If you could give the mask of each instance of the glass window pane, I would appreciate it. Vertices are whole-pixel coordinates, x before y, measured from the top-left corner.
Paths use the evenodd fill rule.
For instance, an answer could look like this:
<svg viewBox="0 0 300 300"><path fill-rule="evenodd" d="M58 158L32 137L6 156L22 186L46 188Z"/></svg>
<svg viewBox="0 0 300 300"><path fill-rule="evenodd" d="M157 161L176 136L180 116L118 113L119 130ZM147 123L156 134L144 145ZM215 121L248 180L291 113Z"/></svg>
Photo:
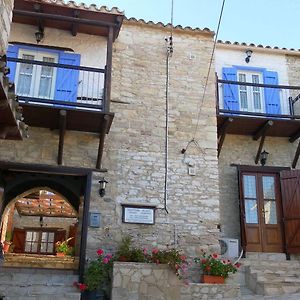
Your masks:
<svg viewBox="0 0 300 300"><path fill-rule="evenodd" d="M240 91L240 95L241 109L248 109L247 93L247 92Z"/></svg>
<svg viewBox="0 0 300 300"><path fill-rule="evenodd" d="M51 90L53 75L53 67L46 66L42 66L41 69L41 74L39 90L39 96L42 97L46 98L50 98ZM54 58L48 57L43 57L43 61L46 62L54 62Z"/></svg>
<svg viewBox="0 0 300 300"><path fill-rule="evenodd" d="M31 247L31 243L27 242L26 241L25 248L25 252L30 252Z"/></svg>
<svg viewBox="0 0 300 300"><path fill-rule="evenodd" d="M257 205L257 201L255 200L245 200L245 207L246 223L258 224L258 220Z"/></svg>
<svg viewBox="0 0 300 300"><path fill-rule="evenodd" d="M53 243L49 243L48 246L48 253L52 253L54 250L54 244Z"/></svg>
<svg viewBox="0 0 300 300"><path fill-rule="evenodd" d="M262 181L263 179L263 195L264 199L275 199L275 182L274 177L270 176L263 176Z"/></svg>
<svg viewBox="0 0 300 300"><path fill-rule="evenodd" d="M244 191L244 197L247 198L256 198L256 177L252 175L243 175Z"/></svg>
<svg viewBox="0 0 300 300"><path fill-rule="evenodd" d="M52 232L50 232L48 237L48 241L50 242L54 242L54 233Z"/></svg>
<svg viewBox="0 0 300 300"><path fill-rule="evenodd" d="M33 64L23 63L20 64L20 65L18 81L17 88L17 93L20 94L24 95L28 95L30 94L31 82L33 74ZM23 54L22 57L24 59L30 60L34 60L34 56L32 55L27 55Z"/></svg>
<svg viewBox="0 0 300 300"><path fill-rule="evenodd" d="M37 252L37 248L38 244L36 243L32 243L31 253L32 252Z"/></svg>
<svg viewBox="0 0 300 300"><path fill-rule="evenodd" d="M47 243L41 243L40 252L42 253L46 253L47 251Z"/></svg>
<svg viewBox="0 0 300 300"><path fill-rule="evenodd" d="M47 242L48 238L48 233L46 232L42 232L42 242Z"/></svg>
<svg viewBox="0 0 300 300"><path fill-rule="evenodd" d="M264 201L264 208L265 214L264 212L265 218L265 224L277 224L276 204L276 203L277 202L270 200L272 201Z"/></svg>
<svg viewBox="0 0 300 300"><path fill-rule="evenodd" d="M260 111L261 107L261 100L260 93L258 92L254 92L253 95L254 105L254 109L259 109Z"/></svg>

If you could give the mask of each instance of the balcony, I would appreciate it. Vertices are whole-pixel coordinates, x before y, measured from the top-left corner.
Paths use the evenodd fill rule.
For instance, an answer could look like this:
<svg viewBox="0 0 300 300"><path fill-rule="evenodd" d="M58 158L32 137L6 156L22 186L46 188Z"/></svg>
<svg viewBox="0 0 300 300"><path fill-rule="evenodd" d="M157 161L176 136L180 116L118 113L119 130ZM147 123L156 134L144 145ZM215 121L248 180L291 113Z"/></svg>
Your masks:
<svg viewBox="0 0 300 300"><path fill-rule="evenodd" d="M13 69L15 73L11 79L15 81L15 88L19 103L23 110L23 116L26 122L29 126L56 129L60 128L60 114L62 109L66 115L66 130L73 130L99 133L103 125L105 114L109 119L109 127L113 118L113 114L109 112L109 104L106 95L106 85L107 71L104 69L56 63L47 61L39 61L26 59L7 57L9 64L14 63Z"/></svg>
<svg viewBox="0 0 300 300"><path fill-rule="evenodd" d="M221 150L226 134L232 134L252 136L253 140L257 140L260 138L261 144L258 152L260 153L266 136L279 137L287 137L291 143L297 140L300 136L300 86L294 86L254 83L237 81L223 80L217 79L217 86L216 90L217 98L217 114L218 134L219 140L218 149L219 155Z"/></svg>

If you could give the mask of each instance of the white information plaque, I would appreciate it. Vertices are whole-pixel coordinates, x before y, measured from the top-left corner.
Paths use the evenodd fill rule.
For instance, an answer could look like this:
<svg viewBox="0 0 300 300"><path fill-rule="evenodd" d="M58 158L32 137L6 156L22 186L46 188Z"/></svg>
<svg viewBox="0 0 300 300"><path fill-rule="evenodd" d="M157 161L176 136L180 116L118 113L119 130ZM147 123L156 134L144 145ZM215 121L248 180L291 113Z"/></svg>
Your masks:
<svg viewBox="0 0 300 300"><path fill-rule="evenodd" d="M122 205L123 209L122 220L125 223L146 224L150 224L150 225L155 223L155 210L154 212L155 207L136 206L128 205Z"/></svg>

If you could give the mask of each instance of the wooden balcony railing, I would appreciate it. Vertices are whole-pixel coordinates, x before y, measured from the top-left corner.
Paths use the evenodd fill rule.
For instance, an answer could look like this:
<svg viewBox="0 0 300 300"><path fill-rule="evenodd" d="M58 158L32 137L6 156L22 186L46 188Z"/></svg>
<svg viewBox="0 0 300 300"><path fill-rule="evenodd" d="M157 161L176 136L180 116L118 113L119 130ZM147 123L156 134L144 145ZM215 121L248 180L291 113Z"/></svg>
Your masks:
<svg viewBox="0 0 300 300"><path fill-rule="evenodd" d="M217 101L216 105L217 111L217 115L249 116L273 118L300 119L300 101L298 102L300 98L300 86L275 85L269 84L262 84L246 82L232 81L217 79Z"/></svg>
<svg viewBox="0 0 300 300"><path fill-rule="evenodd" d="M49 62L15 58L8 57L7 60L16 63L15 73L13 79L15 83L15 88L20 104L25 103L34 105L61 106L67 109L86 110L108 112L109 108L106 95L106 81L107 73L106 69L88 67L63 64Z"/></svg>

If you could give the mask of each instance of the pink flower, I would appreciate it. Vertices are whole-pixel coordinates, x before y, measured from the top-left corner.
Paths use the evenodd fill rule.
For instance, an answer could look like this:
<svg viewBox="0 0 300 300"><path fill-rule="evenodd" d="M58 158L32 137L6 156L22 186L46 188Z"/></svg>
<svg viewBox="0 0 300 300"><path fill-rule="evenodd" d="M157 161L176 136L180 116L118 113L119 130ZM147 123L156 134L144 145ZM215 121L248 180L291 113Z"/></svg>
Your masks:
<svg viewBox="0 0 300 300"><path fill-rule="evenodd" d="M143 250L143 254L146 255L147 255L147 249L145 247Z"/></svg>
<svg viewBox="0 0 300 300"><path fill-rule="evenodd" d="M206 259L202 259L201 262L203 264L205 264L207 260Z"/></svg>
<svg viewBox="0 0 300 300"><path fill-rule="evenodd" d="M218 258L218 254L217 253L213 253L212 256L215 260L216 259Z"/></svg>
<svg viewBox="0 0 300 300"><path fill-rule="evenodd" d="M111 254L107 254L105 257L109 260L112 259L112 255Z"/></svg>
<svg viewBox="0 0 300 300"><path fill-rule="evenodd" d="M104 252L102 249L98 249L97 252L97 253L100 257Z"/></svg>
<svg viewBox="0 0 300 300"><path fill-rule="evenodd" d="M106 256L104 259L103 257L103 263L106 264L110 261L109 260Z"/></svg>
<svg viewBox="0 0 300 300"><path fill-rule="evenodd" d="M240 263L236 263L235 265L238 269L241 265Z"/></svg>
<svg viewBox="0 0 300 300"><path fill-rule="evenodd" d="M156 254L160 251L156 248L153 248L152 253L154 254Z"/></svg>
<svg viewBox="0 0 300 300"><path fill-rule="evenodd" d="M181 254L180 258L183 262L184 261L186 260L186 256L182 255Z"/></svg>

